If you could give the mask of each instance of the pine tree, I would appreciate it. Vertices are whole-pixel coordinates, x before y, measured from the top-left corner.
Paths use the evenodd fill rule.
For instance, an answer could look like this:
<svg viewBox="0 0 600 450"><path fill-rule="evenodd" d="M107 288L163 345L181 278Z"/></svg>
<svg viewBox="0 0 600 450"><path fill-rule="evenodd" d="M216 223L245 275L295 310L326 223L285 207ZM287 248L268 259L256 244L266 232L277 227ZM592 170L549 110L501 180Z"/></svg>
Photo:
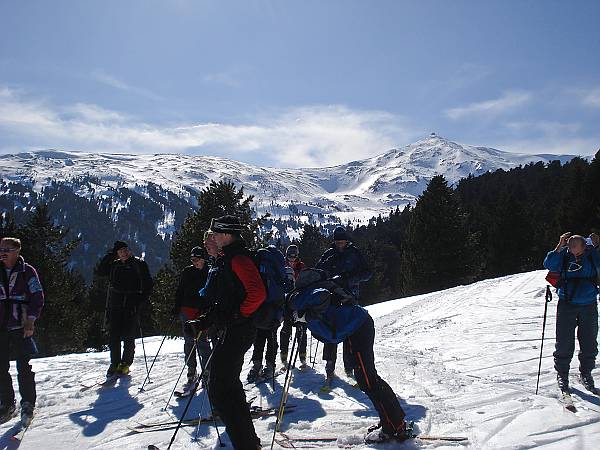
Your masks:
<svg viewBox="0 0 600 450"><path fill-rule="evenodd" d="M411 293L420 293L438 290L473 280L478 272L476 248L476 236L469 232L466 225L466 218L460 207L453 191L448 185L443 176L434 176L425 191L419 196L415 207L412 212L407 234L406 250L403 255L402 269L407 291Z"/></svg>
<svg viewBox="0 0 600 450"><path fill-rule="evenodd" d="M308 267L314 267L325 250L329 247L329 243L326 237L320 232L318 227L315 225L305 224L300 241L298 244L300 257L306 265Z"/></svg>
<svg viewBox="0 0 600 450"><path fill-rule="evenodd" d="M85 301L85 283L82 276L69 268L69 258L72 251L79 244L78 240L68 240L68 230L54 225L49 218L47 205L40 203L24 226L18 228L17 235L22 239L22 254L27 262L36 268L45 293L45 304L41 317L36 323L35 337L38 342L41 355L51 355L84 350L87 332L87 321Z"/></svg>

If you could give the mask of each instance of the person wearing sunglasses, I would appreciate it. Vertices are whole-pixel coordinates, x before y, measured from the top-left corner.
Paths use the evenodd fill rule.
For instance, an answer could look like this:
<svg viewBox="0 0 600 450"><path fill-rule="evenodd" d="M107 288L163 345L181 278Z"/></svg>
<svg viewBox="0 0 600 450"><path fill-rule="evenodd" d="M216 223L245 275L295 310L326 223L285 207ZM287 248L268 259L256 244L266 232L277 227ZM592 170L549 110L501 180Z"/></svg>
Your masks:
<svg viewBox="0 0 600 450"><path fill-rule="evenodd" d="M580 350L578 356L581 382L587 390L595 393L600 392L595 386L592 374L598 352L597 338L598 330L598 272L600 268L600 237L596 234L592 234L587 238L567 232L561 235L556 248L548 253L544 261L544 267L551 271L560 273L560 279L558 283L558 301L556 321L556 340L554 356L554 364L557 375L558 388L563 392L570 392L568 375L575 348L575 331L576 327Z"/></svg>
<svg viewBox="0 0 600 450"><path fill-rule="evenodd" d="M21 421L25 426L32 420L36 399L35 375L30 364L31 352L35 346L31 340L34 333L34 324L40 316L44 302L44 295L41 283L34 267L26 263L20 254L21 248L21 240L11 237L3 237L0 243L0 423L4 423L15 415L16 410L15 401L15 395L9 370L10 366L10 353L16 360L19 390L21 397Z"/></svg>

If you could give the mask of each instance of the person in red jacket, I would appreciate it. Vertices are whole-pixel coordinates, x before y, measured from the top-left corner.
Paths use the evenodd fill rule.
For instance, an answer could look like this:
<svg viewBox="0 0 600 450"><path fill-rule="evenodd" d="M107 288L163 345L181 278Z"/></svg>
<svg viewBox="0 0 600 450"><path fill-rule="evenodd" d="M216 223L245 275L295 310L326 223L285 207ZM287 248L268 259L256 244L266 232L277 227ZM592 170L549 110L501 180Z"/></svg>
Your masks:
<svg viewBox="0 0 600 450"><path fill-rule="evenodd" d="M234 448L243 450L260 448L260 440L256 434L240 378L244 356L254 341L256 333L251 317L264 301L266 297L266 290L257 268L240 234L248 228L234 216L227 215L212 220L210 229L220 252L205 287L204 294L213 305L212 310L202 322L201 329L213 324L217 329L220 337L214 348L209 366L209 398L223 421Z"/></svg>
<svg viewBox="0 0 600 450"><path fill-rule="evenodd" d="M16 359L19 390L21 397L21 421L25 426L32 420L36 398L35 374L29 364L32 353L36 353L35 345L32 339L35 321L39 318L44 304L44 293L36 271L32 266L26 263L20 254L21 242L18 238L6 237L0 241L0 400L0 423L8 420L15 415L15 396L10 373L10 353Z"/></svg>

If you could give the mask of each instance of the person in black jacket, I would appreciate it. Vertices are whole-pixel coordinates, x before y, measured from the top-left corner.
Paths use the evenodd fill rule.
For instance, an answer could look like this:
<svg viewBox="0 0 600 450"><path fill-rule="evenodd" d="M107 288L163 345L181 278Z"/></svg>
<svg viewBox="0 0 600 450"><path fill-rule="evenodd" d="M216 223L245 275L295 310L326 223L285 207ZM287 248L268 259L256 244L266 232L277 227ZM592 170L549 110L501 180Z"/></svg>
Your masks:
<svg viewBox="0 0 600 450"><path fill-rule="evenodd" d="M333 232L333 245L321 257L315 267L325 271L328 278L335 278L336 282L352 294L355 300L355 304L358 304L360 294L359 289L359 283L368 281L372 275L362 254L350 241L346 230L339 225ZM327 382L329 385L334 375L337 356L337 344L326 343L323 350L323 358L326 362ZM354 378L354 370L355 362L345 342L343 346L344 367L346 375L350 378Z"/></svg>
<svg viewBox="0 0 600 450"><path fill-rule="evenodd" d="M258 269L240 234L248 228L234 216L224 216L213 220L210 228L211 234L220 250L218 258L210 269L209 279L203 292L212 305L211 311L199 319L197 325L203 330L212 325L216 327L219 337L213 351L209 367L209 397L212 404L219 413L234 448L240 450L255 450L260 447L260 440L256 434L240 378L245 354L255 340L256 330L251 317L266 299L266 291Z"/></svg>
<svg viewBox="0 0 600 450"><path fill-rule="evenodd" d="M127 375L134 358L135 346L136 325L139 325L139 311L142 304L148 301L152 288L153 282L146 262L134 256L124 241L116 241L112 249L102 259L98 267L98 275L109 277L109 289L107 295L107 317L109 331L110 365L107 371L107 377L118 375ZM123 351L121 354L121 342L123 342Z"/></svg>
<svg viewBox="0 0 600 450"><path fill-rule="evenodd" d="M183 390L191 390L198 381L196 351L200 360L201 367L203 370L211 352L211 348L207 333L203 332L198 336L194 328L185 322L196 319L208 309L205 299L201 297L199 291L205 286L208 273L208 265L206 264L208 257L206 250L200 247L194 247L191 251L190 258L192 265L185 267L181 273L178 286L175 295L175 305L172 312L181 320L184 339L184 357L188 367L187 376L187 382Z"/></svg>

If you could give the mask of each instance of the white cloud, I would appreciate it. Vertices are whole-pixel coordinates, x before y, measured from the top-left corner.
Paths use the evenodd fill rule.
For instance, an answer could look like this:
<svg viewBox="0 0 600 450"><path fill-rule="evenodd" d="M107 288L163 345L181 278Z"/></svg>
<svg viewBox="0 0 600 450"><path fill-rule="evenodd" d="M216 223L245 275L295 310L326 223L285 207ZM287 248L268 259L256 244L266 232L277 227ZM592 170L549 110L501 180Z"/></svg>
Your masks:
<svg viewBox="0 0 600 450"><path fill-rule="evenodd" d="M96 105L78 104L58 108L39 102L24 99L22 95L3 88L0 92L0 130L6 130L16 142L27 150L34 148L58 148L94 151L165 152L215 153L241 160L250 155L255 160L267 160L286 167L327 166L376 155L422 135L408 129L401 117L380 111L356 111L343 106L318 106L293 109L261 117L247 124L202 123L167 127L140 122L118 112L107 110Z"/></svg>
<svg viewBox="0 0 600 450"><path fill-rule="evenodd" d="M564 155L568 154L573 155L587 156L592 155L598 150L599 144L597 139L582 137L560 137L554 136L552 137L544 136L537 138L527 138L512 140L504 140L493 142L490 146L511 152L527 154L549 154Z"/></svg>
<svg viewBox="0 0 600 450"><path fill-rule="evenodd" d="M583 92L582 101L585 106L588 106L600 108L600 88L596 88L588 91Z"/></svg>
<svg viewBox="0 0 600 450"><path fill-rule="evenodd" d="M98 69L91 72L91 78L98 82L119 90L132 93L144 97L154 100L160 100L163 98L146 89L131 85L109 74L102 70Z"/></svg>
<svg viewBox="0 0 600 450"><path fill-rule="evenodd" d="M528 102L532 99L532 93L524 91L507 91L499 98L470 104L465 106L447 109L444 113L451 119L456 120L475 115L497 115L516 108Z"/></svg>

